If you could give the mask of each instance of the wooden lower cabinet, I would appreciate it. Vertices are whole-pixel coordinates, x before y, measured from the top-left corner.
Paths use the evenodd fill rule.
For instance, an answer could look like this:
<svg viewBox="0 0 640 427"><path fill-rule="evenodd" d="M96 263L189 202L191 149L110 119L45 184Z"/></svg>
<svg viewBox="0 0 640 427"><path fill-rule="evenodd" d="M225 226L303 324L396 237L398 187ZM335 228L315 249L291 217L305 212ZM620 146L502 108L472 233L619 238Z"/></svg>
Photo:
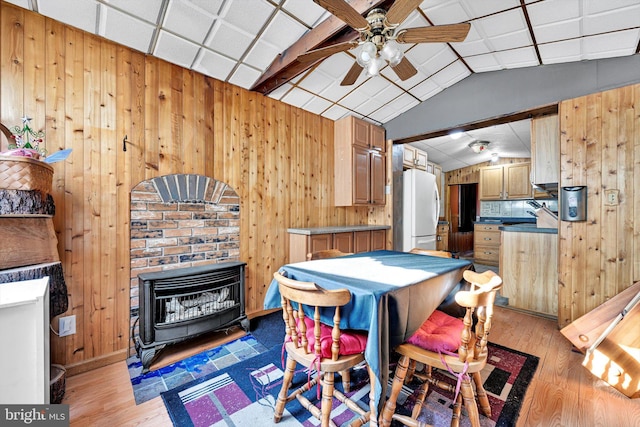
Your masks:
<svg viewBox="0 0 640 427"><path fill-rule="evenodd" d="M474 261L478 263L487 265L498 266L500 261L500 238L501 233L499 229L501 224L474 224Z"/></svg>
<svg viewBox="0 0 640 427"><path fill-rule="evenodd" d="M449 224L439 224L437 228L436 245L436 250L440 250L447 251L449 250Z"/></svg>
<svg viewBox="0 0 640 427"><path fill-rule="evenodd" d="M503 280L501 295L509 299L508 306L557 317L558 303L557 242L557 234L551 233L508 232L504 231L502 235L501 247L500 274Z"/></svg>
<svg viewBox="0 0 640 427"><path fill-rule="evenodd" d="M338 249L344 252L350 252L355 253L386 249L386 229L370 230L352 231L333 233L307 234L290 233L289 263L305 261L307 253L321 250L332 249Z"/></svg>

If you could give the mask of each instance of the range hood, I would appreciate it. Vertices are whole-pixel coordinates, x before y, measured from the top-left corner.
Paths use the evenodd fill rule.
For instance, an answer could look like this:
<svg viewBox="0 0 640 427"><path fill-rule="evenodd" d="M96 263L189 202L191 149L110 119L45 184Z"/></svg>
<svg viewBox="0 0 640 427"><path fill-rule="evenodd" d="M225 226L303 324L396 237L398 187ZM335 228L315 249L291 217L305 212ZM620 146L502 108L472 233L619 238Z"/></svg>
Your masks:
<svg viewBox="0 0 640 427"><path fill-rule="evenodd" d="M558 198L558 183L557 183L534 184L532 184L533 188L537 190L542 192L546 192L548 194L537 195L533 196L537 199L552 198Z"/></svg>

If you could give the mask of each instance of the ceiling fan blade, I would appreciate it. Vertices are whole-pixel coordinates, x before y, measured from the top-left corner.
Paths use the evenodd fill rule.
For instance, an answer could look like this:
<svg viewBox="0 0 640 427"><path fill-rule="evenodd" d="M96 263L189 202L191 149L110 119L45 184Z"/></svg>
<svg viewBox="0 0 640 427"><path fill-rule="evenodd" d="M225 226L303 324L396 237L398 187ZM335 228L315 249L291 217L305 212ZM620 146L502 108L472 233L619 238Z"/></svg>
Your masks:
<svg viewBox="0 0 640 427"><path fill-rule="evenodd" d="M314 2L328 11L343 21L354 29L359 30L367 28L369 25L366 19L356 10L344 0L314 0Z"/></svg>
<svg viewBox="0 0 640 427"><path fill-rule="evenodd" d="M342 86L348 86L354 84L357 79L361 73L363 69L357 62L354 62L354 63L347 73L346 75L340 84Z"/></svg>
<svg viewBox="0 0 640 427"><path fill-rule="evenodd" d="M392 68L399 78L404 81L417 74L417 70L406 57L403 57L401 61L396 65Z"/></svg>
<svg viewBox="0 0 640 427"><path fill-rule="evenodd" d="M401 30L397 35L397 41L401 43L413 43L436 42L459 42L464 41L470 29L470 23L461 23L459 24L440 25L436 26L409 28L405 30Z"/></svg>
<svg viewBox="0 0 640 427"><path fill-rule="evenodd" d="M328 46L309 51L303 54L299 55L297 59L301 62L310 62L318 60L336 53L346 51L358 45L358 42L354 41L349 41Z"/></svg>
<svg viewBox="0 0 640 427"><path fill-rule="evenodd" d="M391 26L398 25L404 21L409 15L413 11L422 3L422 0L396 0L393 4L388 11L386 15L386 19L387 23Z"/></svg>

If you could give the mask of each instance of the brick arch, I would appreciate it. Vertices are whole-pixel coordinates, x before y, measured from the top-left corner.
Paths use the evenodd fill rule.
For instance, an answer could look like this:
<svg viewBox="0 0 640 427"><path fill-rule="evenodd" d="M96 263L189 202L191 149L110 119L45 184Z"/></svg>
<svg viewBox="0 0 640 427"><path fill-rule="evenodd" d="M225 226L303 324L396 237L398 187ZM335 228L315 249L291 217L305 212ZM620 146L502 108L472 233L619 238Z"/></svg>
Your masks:
<svg viewBox="0 0 640 427"><path fill-rule="evenodd" d="M135 327L139 309L137 274L230 261L239 261L240 225L240 199L234 189L225 183L206 176L191 174L173 174L154 178L141 182L132 189L130 201L130 250L131 265L130 284L130 308L131 328ZM131 341L129 348L129 355L136 354Z"/></svg>

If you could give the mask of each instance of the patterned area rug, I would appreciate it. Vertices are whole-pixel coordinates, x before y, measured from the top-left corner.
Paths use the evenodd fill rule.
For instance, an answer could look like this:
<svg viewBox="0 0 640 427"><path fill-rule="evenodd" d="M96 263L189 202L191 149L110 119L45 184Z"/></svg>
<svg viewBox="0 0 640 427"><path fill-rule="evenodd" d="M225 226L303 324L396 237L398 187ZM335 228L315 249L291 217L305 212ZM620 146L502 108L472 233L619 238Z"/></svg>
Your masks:
<svg viewBox="0 0 640 427"><path fill-rule="evenodd" d="M280 388L282 376L282 352L280 346L275 346L268 351L161 394L174 425L178 427L271 425L276 396ZM538 364L539 358L490 343L489 352L489 363L483 373L492 408L492 418L481 416L481 426L486 427L515 425L526 390ZM430 387L430 392L419 419L438 427L450 426L452 396ZM287 404L283 418L279 424L285 426L316 426L318 423L295 399ZM351 398L368 407L368 381L365 369L356 369L352 374ZM414 389L419 384L415 381L405 387L398 401L398 411L409 415L414 397ZM332 419L340 426L356 416L344 405L334 400ZM300 371L296 374L294 387L307 381L307 372ZM463 415L460 425L464 427L470 425L463 408ZM443 375L442 379L456 383L450 377ZM315 397L316 389L307 392ZM341 388L339 378L336 382L337 388Z"/></svg>
<svg viewBox="0 0 640 427"><path fill-rule="evenodd" d="M126 359L136 404L139 404L156 397L161 393L192 381L201 378L244 360L251 358L267 350L268 349L253 336L247 333L247 335L218 347L200 353L159 369L142 374L142 363L136 355Z"/></svg>

